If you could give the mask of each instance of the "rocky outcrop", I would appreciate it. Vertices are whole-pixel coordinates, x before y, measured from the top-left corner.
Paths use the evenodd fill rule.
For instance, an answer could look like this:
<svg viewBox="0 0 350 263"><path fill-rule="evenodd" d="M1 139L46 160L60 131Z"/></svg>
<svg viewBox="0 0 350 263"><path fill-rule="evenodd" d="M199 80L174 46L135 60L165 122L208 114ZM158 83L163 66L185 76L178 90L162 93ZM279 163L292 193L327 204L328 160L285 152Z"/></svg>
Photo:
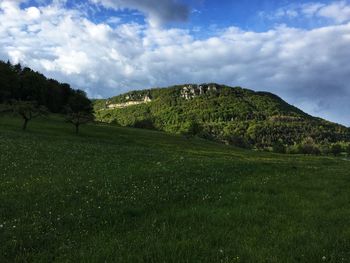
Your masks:
<svg viewBox="0 0 350 263"><path fill-rule="evenodd" d="M180 94L181 97L187 100L193 99L194 98L198 96L204 95L210 93L215 93L218 91L218 87L214 84L210 85L191 85L185 86L181 89Z"/></svg>
<svg viewBox="0 0 350 263"><path fill-rule="evenodd" d="M149 95L147 95L142 99L144 100L134 101L136 100L131 100L131 96L127 95L125 98L126 100L130 100L125 102L121 103L113 104L108 101L107 100L106 107L108 109L120 109L136 105L147 103L151 102L152 100Z"/></svg>
<svg viewBox="0 0 350 263"><path fill-rule="evenodd" d="M118 103L113 103L107 99L105 109L120 109L136 105L148 103L152 101L150 90L145 92L141 92L137 93L133 92L127 94L119 98L124 102ZM219 92L220 86L216 84L203 84L201 85L186 85L180 88L180 97L186 100L190 100L202 95L213 94Z"/></svg>

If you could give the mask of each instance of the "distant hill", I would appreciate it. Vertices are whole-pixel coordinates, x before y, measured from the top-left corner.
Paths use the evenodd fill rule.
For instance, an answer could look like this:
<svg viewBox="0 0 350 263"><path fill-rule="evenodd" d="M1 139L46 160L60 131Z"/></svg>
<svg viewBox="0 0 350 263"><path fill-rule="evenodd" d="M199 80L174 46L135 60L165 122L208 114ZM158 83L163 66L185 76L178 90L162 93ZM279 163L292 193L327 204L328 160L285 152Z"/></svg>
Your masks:
<svg viewBox="0 0 350 263"><path fill-rule="evenodd" d="M231 87L223 85L211 84L194 85L192 84L129 92L106 100L95 100L94 105L96 113L96 119L103 122L114 123L124 126L161 130L171 133L196 134L201 137L240 146L263 148L273 147L277 143L285 145L292 145L297 144L308 138L319 144L335 143L342 141L346 142L350 141L350 129L346 127L318 118L313 117L286 102L274 94L266 92L257 92L239 87Z"/></svg>

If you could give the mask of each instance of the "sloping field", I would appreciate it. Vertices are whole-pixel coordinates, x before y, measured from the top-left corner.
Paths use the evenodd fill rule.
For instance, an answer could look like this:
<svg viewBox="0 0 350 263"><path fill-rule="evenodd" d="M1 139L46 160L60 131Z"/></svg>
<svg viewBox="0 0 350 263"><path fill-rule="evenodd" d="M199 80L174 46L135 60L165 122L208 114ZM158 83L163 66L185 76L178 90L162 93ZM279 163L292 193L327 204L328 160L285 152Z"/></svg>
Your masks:
<svg viewBox="0 0 350 263"><path fill-rule="evenodd" d="M58 117L30 122L27 133L20 131L20 119L5 117L0 119L0 262L350 262L350 161L332 158L282 155L246 151L197 139L188 139L152 131L97 125L82 126L80 135L76 136L72 128Z"/></svg>

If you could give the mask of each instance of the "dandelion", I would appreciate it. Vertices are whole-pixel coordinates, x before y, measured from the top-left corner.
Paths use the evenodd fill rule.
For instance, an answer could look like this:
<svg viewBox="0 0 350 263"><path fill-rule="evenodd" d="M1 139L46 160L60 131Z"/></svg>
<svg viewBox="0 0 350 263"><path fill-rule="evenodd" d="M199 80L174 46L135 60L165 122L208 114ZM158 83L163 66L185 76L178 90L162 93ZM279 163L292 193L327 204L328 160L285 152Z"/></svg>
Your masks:
<svg viewBox="0 0 350 263"><path fill-rule="evenodd" d="M326 261L326 256L323 256L322 259L324 261Z"/></svg>
<svg viewBox="0 0 350 263"><path fill-rule="evenodd" d="M3 228L3 224L0 224L0 228Z"/></svg>

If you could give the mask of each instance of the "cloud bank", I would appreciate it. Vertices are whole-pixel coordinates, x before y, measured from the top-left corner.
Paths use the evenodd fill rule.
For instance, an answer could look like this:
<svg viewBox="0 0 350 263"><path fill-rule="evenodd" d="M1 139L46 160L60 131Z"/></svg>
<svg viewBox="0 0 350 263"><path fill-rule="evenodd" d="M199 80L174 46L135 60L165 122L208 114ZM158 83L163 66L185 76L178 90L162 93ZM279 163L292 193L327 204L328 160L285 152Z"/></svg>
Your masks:
<svg viewBox="0 0 350 263"><path fill-rule="evenodd" d="M94 23L79 11L63 8L58 4L45 5L38 7L21 8L15 1L0 1L0 58L23 63L47 75L69 83L74 87L86 90L91 97L107 97L134 89L157 87L183 83L215 82L274 92L295 105L301 107L309 113L348 125L350 125L350 65L348 61L350 57L350 23L346 22L308 30L279 26L262 33L246 31L235 27L222 28L213 36L203 39L195 39L189 30L155 27L145 24L130 23L111 26L106 23ZM109 1L115 3L123 1Z"/></svg>

